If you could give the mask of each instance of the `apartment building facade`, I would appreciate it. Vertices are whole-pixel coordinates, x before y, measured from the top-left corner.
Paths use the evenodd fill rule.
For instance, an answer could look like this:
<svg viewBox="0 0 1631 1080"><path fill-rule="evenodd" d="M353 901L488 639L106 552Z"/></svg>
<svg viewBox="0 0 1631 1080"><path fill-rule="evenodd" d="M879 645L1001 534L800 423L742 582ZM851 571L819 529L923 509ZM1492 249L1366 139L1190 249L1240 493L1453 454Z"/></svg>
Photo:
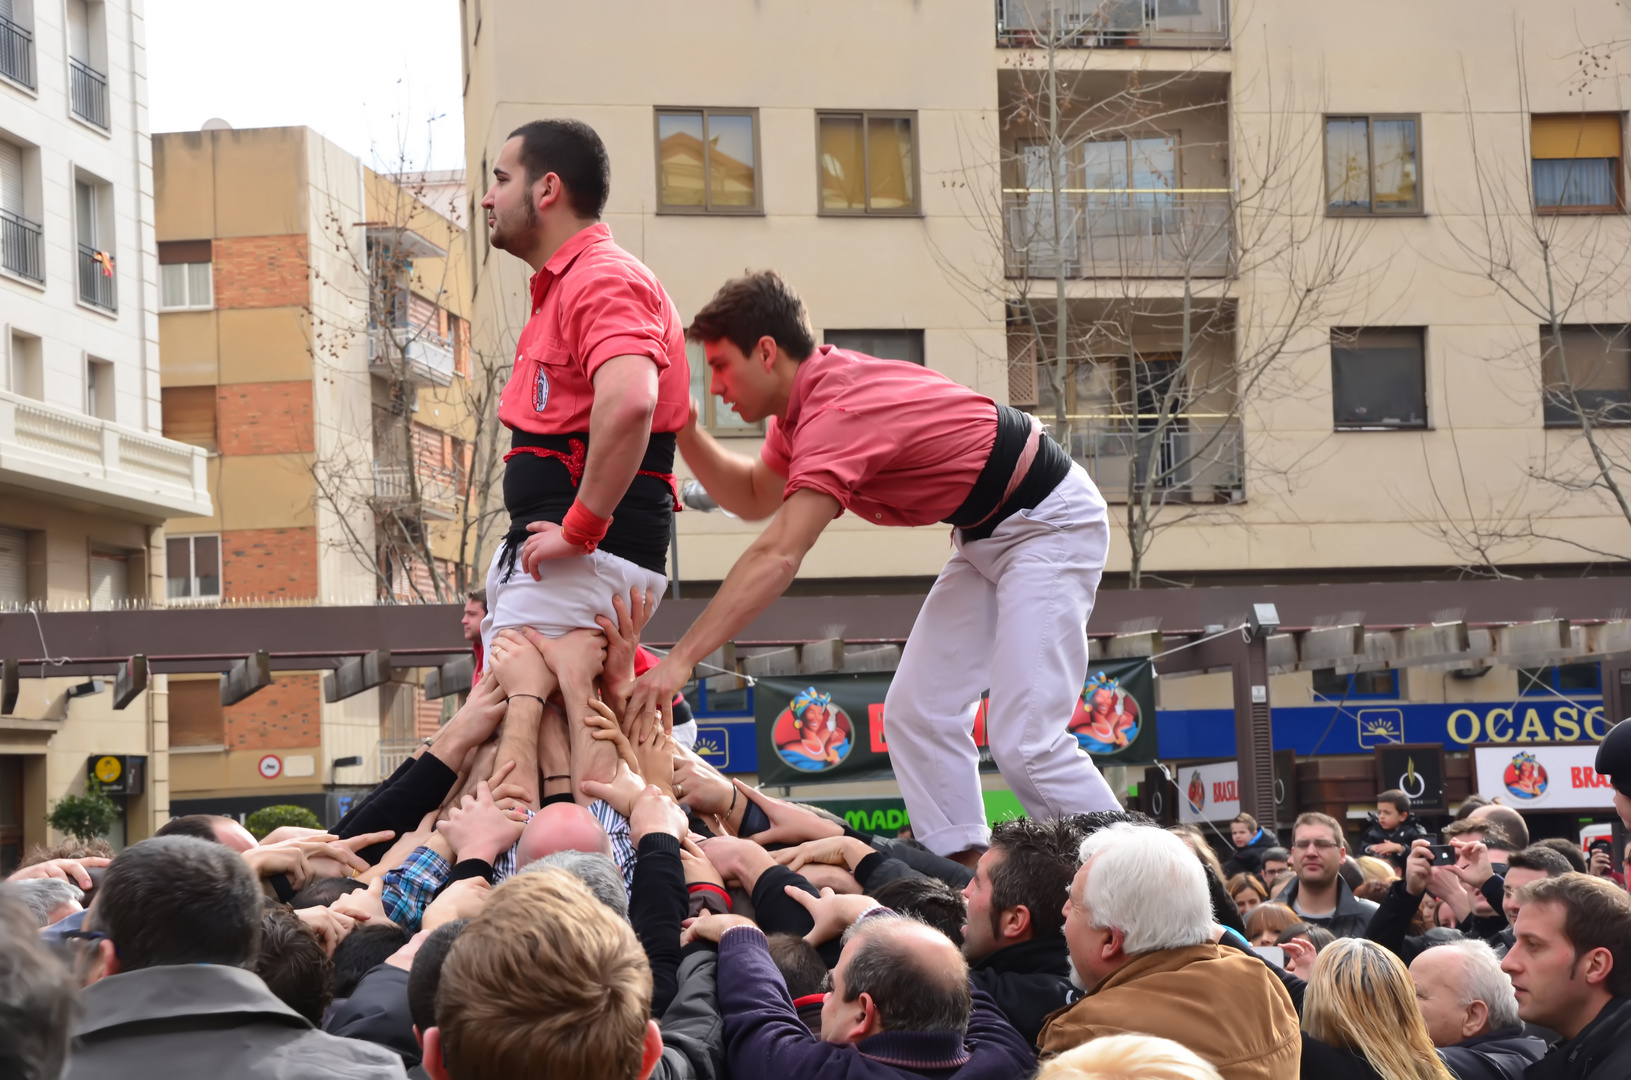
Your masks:
<svg viewBox="0 0 1631 1080"><path fill-rule="evenodd" d="M212 121L204 131L160 134L154 138L164 430L208 452L212 512L169 522L166 591L168 604L248 606L448 602L458 599L474 554L461 553L472 451L466 404L470 370L462 230L430 205L422 178L381 176L309 128L234 129ZM344 699L325 694L322 671L279 660L271 687L223 707L216 674L170 677L174 810L242 813L279 800L307 805L327 820L332 793L375 784L417 737L435 729L441 702L426 702L412 670Z"/></svg>
<svg viewBox="0 0 1631 1080"><path fill-rule="evenodd" d="M1003 0L657 3L597 7L461 0L472 223L493 161L511 129L538 116L571 116L593 124L609 146L613 184L605 218L617 239L656 270L686 318L743 267L776 267L803 294L820 340L927 365L1004 402L1036 412L1107 494L1113 533L1105 587L1434 578L1465 573L1618 574L1631 550L1631 414L1623 57L1613 11L1579 8L1568 21L1537 0L1422 6L1395 0L1346 9L1266 0ZM1590 709L1602 694L1596 664L1513 670L1495 664L1475 680L1435 673L1277 674L1269 691L1277 707L1336 703L1518 706L1537 695ZM950 552L944 529L879 529L848 514L831 525L804 563L795 591L837 595L925 589ZM525 317L526 267L470 232L476 348L507 354ZM677 576L696 596L720 580L760 527L721 514L680 514ZM1160 704L1212 731L1229 689L1206 676L1166 682ZM695 370L692 385L711 431L751 454L760 436L710 396ZM1193 758L1228 752L1202 737L1177 752ZM729 694L737 718L753 713L749 687ZM833 626L834 635L870 639L866 626Z"/></svg>
<svg viewBox="0 0 1631 1080"><path fill-rule="evenodd" d="M140 5L121 2L7 0L0 8L0 413L0 619L26 619L29 606L96 610L156 602L163 596L164 521L174 515L210 513L203 452L162 436L157 319L158 281L143 67L145 52ZM22 670L17 695L0 716L0 865L10 865L27 844L47 841L45 814L59 798L83 792L90 762L103 757L142 758L141 792L118 796L125 812L111 835L116 844L147 835L169 815L164 680L117 709L109 681L52 676L49 664Z"/></svg>

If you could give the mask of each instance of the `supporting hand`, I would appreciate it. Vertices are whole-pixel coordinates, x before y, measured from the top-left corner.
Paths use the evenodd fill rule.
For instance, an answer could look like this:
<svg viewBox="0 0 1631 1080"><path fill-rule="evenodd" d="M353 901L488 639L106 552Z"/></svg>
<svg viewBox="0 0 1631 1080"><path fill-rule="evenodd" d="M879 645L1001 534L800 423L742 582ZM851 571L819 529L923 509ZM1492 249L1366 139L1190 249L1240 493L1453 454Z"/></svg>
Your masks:
<svg viewBox="0 0 1631 1080"><path fill-rule="evenodd" d="M523 544L519 557L522 569L536 580L541 580L540 564L547 560L585 555L587 551L581 546L569 543L563 538L561 525L546 521L535 521L526 527L531 534Z"/></svg>

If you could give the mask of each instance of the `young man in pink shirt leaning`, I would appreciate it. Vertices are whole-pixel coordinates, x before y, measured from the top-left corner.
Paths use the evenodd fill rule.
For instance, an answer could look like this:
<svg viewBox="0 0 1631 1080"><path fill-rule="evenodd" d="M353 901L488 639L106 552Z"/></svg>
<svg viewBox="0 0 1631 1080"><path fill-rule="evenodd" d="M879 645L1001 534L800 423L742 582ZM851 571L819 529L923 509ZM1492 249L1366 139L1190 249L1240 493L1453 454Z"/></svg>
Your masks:
<svg viewBox="0 0 1631 1080"><path fill-rule="evenodd" d="M988 842L972 726L980 694L990 688L989 745L1003 775L1033 817L1117 808L1113 793L1066 728L1089 664L1085 629L1105 562L1108 540L1106 504L1086 473L1043 433L1038 421L921 366L815 344L803 303L774 271L729 281L695 317L687 336L702 343L711 372L711 388L746 421L768 420L767 438L758 460L730 452L697 427L695 410L678 437L679 450L707 491L724 508L749 520L775 517L727 575L714 599L668 656L636 682L631 709L666 700L689 679L694 663L741 631L787 587L823 528L845 510L880 525L952 524L955 552L940 573L914 626L885 702L890 755L918 840L941 855L978 851Z"/></svg>

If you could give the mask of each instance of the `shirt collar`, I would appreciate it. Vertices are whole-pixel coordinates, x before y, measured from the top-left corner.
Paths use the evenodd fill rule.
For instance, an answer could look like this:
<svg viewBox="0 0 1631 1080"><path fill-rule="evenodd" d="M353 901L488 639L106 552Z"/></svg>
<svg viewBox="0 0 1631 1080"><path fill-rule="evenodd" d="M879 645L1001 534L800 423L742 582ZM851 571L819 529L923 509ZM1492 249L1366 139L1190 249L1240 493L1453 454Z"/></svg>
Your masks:
<svg viewBox="0 0 1631 1080"><path fill-rule="evenodd" d="M825 359L833 353L835 346L819 345L806 360L800 362L790 389L788 406L785 419L781 422L785 431L790 432L797 427L806 382L815 377L811 372L814 364Z"/></svg>
<svg viewBox="0 0 1631 1080"><path fill-rule="evenodd" d="M884 1064L915 1071L927 1071L960 1068L971 1059L961 1032L920 1032L886 1031L860 1040L855 1046L862 1056Z"/></svg>
<svg viewBox="0 0 1631 1080"><path fill-rule="evenodd" d="M603 242L611 242L612 236L608 225L600 222L579 231L562 244L539 271L533 275L529 284L534 313L540 308L550 283L562 275L575 259L591 246Z"/></svg>

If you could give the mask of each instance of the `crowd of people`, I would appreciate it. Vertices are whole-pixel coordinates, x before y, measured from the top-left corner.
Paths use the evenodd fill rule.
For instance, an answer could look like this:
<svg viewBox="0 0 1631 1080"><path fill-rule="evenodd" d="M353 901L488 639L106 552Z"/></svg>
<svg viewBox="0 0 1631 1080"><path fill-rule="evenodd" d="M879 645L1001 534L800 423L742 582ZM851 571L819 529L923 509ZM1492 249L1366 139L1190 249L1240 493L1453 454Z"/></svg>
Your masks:
<svg viewBox="0 0 1631 1080"><path fill-rule="evenodd" d="M1000 822L973 865L936 855L914 841L867 834L818 809L775 798L720 773L671 738L659 714L628 711L640 597L569 654L518 635L499 635L482 680L443 730L327 833L286 827L258 840L229 818L181 817L114 856L104 844L36 851L0 890L0 1076L42 1080L63 1076L516 1078L945 1077L1471 1080L1622 1080L1631 1074L1631 897L1569 844L1531 843L1521 814L1474 798L1445 832L1455 857L1445 863L1425 836L1366 838L1376 858L1352 852L1342 824L1318 812L1300 815L1284 848L1247 816L1235 821L1224 861L1195 827L1165 828L1124 810ZM572 663L598 689L583 717L552 731L559 709L540 713L551 663ZM535 803L495 749L514 722L538 725ZM616 759L611 779L565 787L574 746L604 747Z"/></svg>

